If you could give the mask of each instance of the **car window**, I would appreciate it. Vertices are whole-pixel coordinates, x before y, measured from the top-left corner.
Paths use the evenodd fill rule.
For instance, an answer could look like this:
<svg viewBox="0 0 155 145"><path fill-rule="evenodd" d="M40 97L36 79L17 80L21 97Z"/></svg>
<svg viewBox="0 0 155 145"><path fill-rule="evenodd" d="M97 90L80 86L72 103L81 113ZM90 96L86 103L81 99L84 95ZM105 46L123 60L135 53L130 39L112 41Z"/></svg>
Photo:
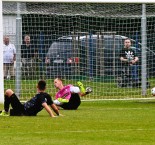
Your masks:
<svg viewBox="0 0 155 145"><path fill-rule="evenodd" d="M51 55L53 55L57 53L59 48L58 49L58 44L55 42L53 42L48 50L47 57L51 57Z"/></svg>
<svg viewBox="0 0 155 145"><path fill-rule="evenodd" d="M72 49L72 44L73 43L64 41L62 42L53 42L48 51L47 56L47 57L51 57L57 55L63 55L64 54L65 55L69 53L71 53Z"/></svg>
<svg viewBox="0 0 155 145"><path fill-rule="evenodd" d="M118 51L123 47L123 43L122 43L121 39L117 38L115 38L115 40L112 38L104 38L102 42L102 44L104 48L112 51L112 49L113 51L115 47L115 50L119 50ZM89 38L87 41L87 45L90 46L90 45L94 47L95 48L97 48L98 45L96 44L98 43L96 38L92 38L91 41ZM86 47L86 39L85 38L81 40L81 46Z"/></svg>
<svg viewBox="0 0 155 145"><path fill-rule="evenodd" d="M103 44L105 49L114 50L114 47L116 51L117 49L119 51L123 46L122 41L120 39L116 38L115 39L111 38L104 38L104 40Z"/></svg>

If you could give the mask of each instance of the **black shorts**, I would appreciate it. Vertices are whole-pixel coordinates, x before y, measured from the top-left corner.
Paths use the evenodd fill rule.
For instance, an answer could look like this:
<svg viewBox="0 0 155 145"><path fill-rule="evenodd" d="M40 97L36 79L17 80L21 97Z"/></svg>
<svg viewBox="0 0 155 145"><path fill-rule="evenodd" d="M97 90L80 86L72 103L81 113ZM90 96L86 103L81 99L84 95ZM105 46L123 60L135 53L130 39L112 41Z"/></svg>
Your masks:
<svg viewBox="0 0 155 145"><path fill-rule="evenodd" d="M76 93L72 94L70 99L68 103L65 103L59 106L62 107L63 109L70 110L76 110L79 106L81 103L80 97L79 94Z"/></svg>
<svg viewBox="0 0 155 145"><path fill-rule="evenodd" d="M14 94L10 97L10 101L11 103L12 109L10 109L10 116L20 116L25 114L24 105L19 101L18 97Z"/></svg>

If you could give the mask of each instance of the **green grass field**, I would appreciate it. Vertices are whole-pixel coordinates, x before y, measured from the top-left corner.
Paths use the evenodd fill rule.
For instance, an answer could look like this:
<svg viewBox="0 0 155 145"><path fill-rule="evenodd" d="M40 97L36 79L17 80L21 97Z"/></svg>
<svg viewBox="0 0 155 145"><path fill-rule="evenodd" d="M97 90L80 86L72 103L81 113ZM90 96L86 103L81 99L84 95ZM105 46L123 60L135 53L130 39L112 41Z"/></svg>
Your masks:
<svg viewBox="0 0 155 145"><path fill-rule="evenodd" d="M82 102L82 103L78 110L72 111L60 110L64 117L50 118L44 110L39 113L37 117L0 117L0 133L1 137L0 145L63 145L126 145L155 145L155 101L145 100L141 101L110 101ZM0 105L0 109L2 109L4 105Z"/></svg>
<svg viewBox="0 0 155 145"><path fill-rule="evenodd" d="M147 95L143 96L142 95L142 89L140 88L121 88L117 87L115 82L111 82L107 83L102 82L84 81L84 80L82 81L85 87L86 86L91 86L93 90L94 91L90 94L84 97L82 97L83 100L92 99L115 99L134 98L141 98L143 97L148 98L152 97L150 93L151 88L155 86L153 82L155 82L155 79L152 79L151 81L150 79L151 87L147 89ZM22 80L21 83L21 90L20 99L23 100L27 100L31 98L36 92L36 85L38 81L39 80ZM46 79L47 85L47 87L46 92L47 92L54 98L56 91L55 87L54 89L53 81L52 79L48 79L47 81ZM15 92L15 81L9 80L5 80L4 84L4 88L5 90L9 88L13 89ZM77 80L64 80L64 84L70 84L77 85Z"/></svg>

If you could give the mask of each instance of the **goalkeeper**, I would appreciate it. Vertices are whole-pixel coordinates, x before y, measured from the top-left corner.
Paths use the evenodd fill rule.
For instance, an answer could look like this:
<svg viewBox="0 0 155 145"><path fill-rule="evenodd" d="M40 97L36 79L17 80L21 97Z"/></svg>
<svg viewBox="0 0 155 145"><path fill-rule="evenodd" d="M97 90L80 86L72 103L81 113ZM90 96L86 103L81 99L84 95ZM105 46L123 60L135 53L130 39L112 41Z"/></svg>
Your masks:
<svg viewBox="0 0 155 145"><path fill-rule="evenodd" d="M44 108L49 113L50 117L55 117L55 116L50 108L50 107L51 107L55 113L59 116L59 111L57 107L53 102L50 95L46 93L45 92L46 86L46 82L44 80L40 80L38 83L37 88L37 94L31 99L25 103L23 104L21 103L15 94L11 89L6 90L5 94L4 109L0 114L0 116L9 116L9 109L10 103L13 109L10 109L10 116L36 116L38 112L39 112ZM50 106L49 108L49 104Z"/></svg>
<svg viewBox="0 0 155 145"><path fill-rule="evenodd" d="M60 78L56 78L54 81L54 86L59 90L56 94L55 99L53 102L58 106L66 110L76 110L79 106L81 103L80 96L83 96L88 94L92 92L92 89L89 87L86 88L86 90L81 82L77 82L78 86L78 87L71 85L71 84L64 86L62 80Z"/></svg>
<svg viewBox="0 0 155 145"><path fill-rule="evenodd" d="M120 59L122 63L123 68L122 68L124 75L129 77L128 79L132 78L132 79L136 85L137 81L138 83L138 74L137 67L136 63L137 63L139 59L136 53L131 46L131 41L128 37L127 39L125 39L124 43L124 47L120 52ZM124 87L128 84L125 82L130 80L128 80L123 79L122 87Z"/></svg>

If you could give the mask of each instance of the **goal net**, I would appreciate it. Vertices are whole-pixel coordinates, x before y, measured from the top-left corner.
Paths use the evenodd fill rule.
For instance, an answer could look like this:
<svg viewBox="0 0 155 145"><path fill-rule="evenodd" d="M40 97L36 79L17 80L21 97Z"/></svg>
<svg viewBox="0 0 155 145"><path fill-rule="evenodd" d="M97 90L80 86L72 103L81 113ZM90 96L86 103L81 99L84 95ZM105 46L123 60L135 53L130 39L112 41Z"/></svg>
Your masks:
<svg viewBox="0 0 155 145"><path fill-rule="evenodd" d="M54 97L56 90L53 85L53 81L56 77L60 77L64 80L64 84L72 84L76 86L78 81L83 82L84 86L88 86L92 88L93 92L89 95L82 98L83 100L98 99L123 99L146 98L151 98L152 96L150 90L155 84L155 50L154 46L155 40L155 27L154 23L155 17L155 4L146 4L146 13L143 13L143 9L142 4L122 3L72 3L32 2L3 2L3 35L9 37L10 43L15 45L16 49L16 60L14 63L14 75L9 71L8 71L4 80L4 89L11 88L17 93L21 100L27 100L35 94L36 90L36 85L39 79L45 79L47 82L47 92L49 93ZM124 42L126 38L130 38L132 44L132 48L136 53L139 59L136 65L128 65L127 71L124 71L124 66L120 60L120 51L124 46ZM142 28L146 27L146 31L144 33Z"/></svg>

